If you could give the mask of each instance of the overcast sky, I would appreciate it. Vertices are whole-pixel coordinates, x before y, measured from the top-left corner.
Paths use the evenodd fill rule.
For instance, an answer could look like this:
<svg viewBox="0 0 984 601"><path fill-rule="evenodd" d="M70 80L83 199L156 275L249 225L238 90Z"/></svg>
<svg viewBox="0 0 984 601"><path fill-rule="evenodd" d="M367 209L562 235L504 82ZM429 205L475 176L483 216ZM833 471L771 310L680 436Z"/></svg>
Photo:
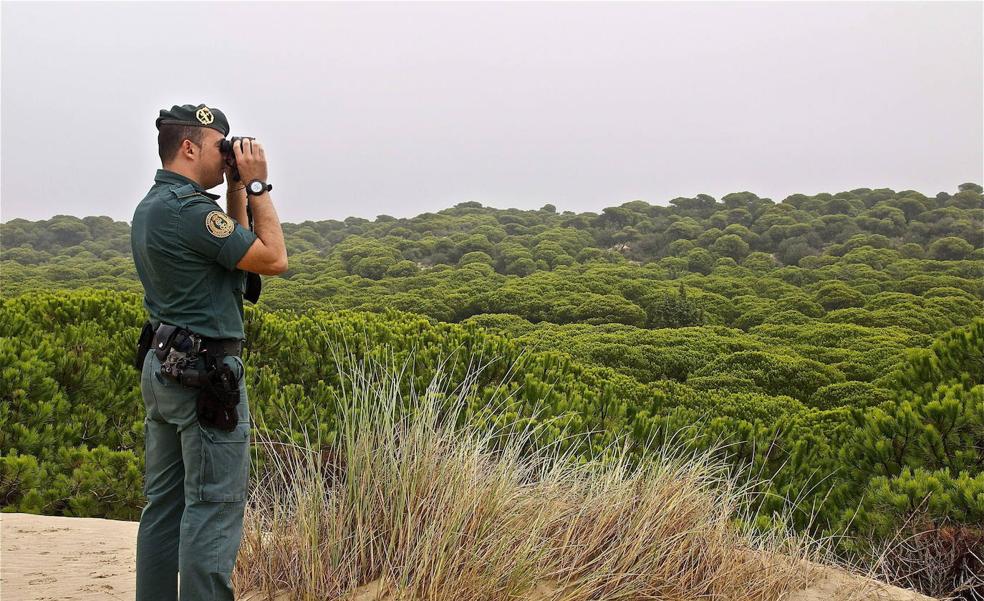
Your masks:
<svg viewBox="0 0 984 601"><path fill-rule="evenodd" d="M2 198L0 219L103 215L128 221L159 167L154 122L161 108L187 103L217 106L229 116L233 135L257 136L267 150L272 197L283 222L387 215L407 217L473 200L487 206L592 211L638 199L660 205L675 197L748 191L779 201L792 193L836 192L860 187L914 189L932 195L982 178L982 3L329 3L81 3L77 4L2 2L2 15Z"/></svg>

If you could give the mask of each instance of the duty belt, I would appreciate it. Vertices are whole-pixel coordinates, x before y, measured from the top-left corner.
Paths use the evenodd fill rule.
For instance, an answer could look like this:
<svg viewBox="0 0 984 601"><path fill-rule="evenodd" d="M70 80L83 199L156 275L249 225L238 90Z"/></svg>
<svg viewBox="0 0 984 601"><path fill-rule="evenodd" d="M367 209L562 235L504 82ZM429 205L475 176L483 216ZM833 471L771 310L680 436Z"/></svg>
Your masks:
<svg viewBox="0 0 984 601"><path fill-rule="evenodd" d="M227 356L240 356L243 340L232 338L208 338L200 336L189 330L172 324L161 323L154 333L152 346L160 362L160 374L183 385L200 389L196 399L196 414L201 424L229 431L234 430L239 420L237 409L241 396L239 377L223 359Z"/></svg>
<svg viewBox="0 0 984 601"><path fill-rule="evenodd" d="M232 356L241 356L243 340L234 338L211 338L201 337L201 344L199 352L213 357ZM156 331L153 338L151 348L157 349L160 342Z"/></svg>
<svg viewBox="0 0 984 601"><path fill-rule="evenodd" d="M242 340L233 338L202 338L202 342L200 352L214 357L229 356L240 356L242 348Z"/></svg>

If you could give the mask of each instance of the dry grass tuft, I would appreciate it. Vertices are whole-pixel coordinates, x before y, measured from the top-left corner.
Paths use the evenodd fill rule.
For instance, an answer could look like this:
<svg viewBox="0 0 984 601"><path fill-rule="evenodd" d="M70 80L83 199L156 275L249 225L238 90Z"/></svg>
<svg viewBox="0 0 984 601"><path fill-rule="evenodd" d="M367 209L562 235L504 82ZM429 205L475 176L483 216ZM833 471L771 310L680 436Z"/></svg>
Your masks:
<svg viewBox="0 0 984 601"><path fill-rule="evenodd" d="M633 467L625 450L613 450L611 461L579 462L548 447L531 448L533 430L493 432L478 425L456 424L479 370L471 370L461 385L450 391L439 372L423 394L400 394L401 369L349 360L357 369L342 376L347 385L336 400L339 416L337 443L329 448L307 438L305 445L286 445L267 439L257 441L268 467L257 476L247 508L243 543L233 579L238 591L252 591L255 599L355 599L488 601L518 599L551 601L720 599L750 601L785 599L813 576L804 560L816 552L816 545L789 532L755 534L741 525L753 521L743 511L749 491L706 455L682 458L658 449L640 467Z"/></svg>

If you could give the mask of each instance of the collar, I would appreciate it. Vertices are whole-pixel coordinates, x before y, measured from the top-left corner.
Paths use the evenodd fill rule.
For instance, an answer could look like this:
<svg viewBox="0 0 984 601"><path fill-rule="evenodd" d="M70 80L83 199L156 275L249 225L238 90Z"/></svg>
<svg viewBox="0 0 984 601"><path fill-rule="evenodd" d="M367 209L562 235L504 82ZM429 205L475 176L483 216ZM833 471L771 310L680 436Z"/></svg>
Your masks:
<svg viewBox="0 0 984 601"><path fill-rule="evenodd" d="M175 172L163 169L157 169L155 176L155 182L170 184L178 184L180 185L191 184L196 191L213 200L218 200L220 195L209 193L203 187L193 180Z"/></svg>

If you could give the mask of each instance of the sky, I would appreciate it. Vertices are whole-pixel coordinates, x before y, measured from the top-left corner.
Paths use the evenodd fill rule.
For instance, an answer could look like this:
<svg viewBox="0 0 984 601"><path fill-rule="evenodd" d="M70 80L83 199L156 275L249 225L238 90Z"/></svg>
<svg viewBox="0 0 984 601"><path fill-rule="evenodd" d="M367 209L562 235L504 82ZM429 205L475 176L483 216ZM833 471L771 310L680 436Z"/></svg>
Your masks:
<svg viewBox="0 0 984 601"><path fill-rule="evenodd" d="M0 220L102 215L129 222L159 168L154 121L163 107L204 103L227 114L233 135L253 135L266 147L273 200L282 221L415 216L471 200L499 208L537 209L550 202L560 211L593 212L634 200L663 205L678 196L749 191L780 202L785 196L881 187L934 194L984 179L982 2L576 3L32 3L0 2Z"/></svg>

